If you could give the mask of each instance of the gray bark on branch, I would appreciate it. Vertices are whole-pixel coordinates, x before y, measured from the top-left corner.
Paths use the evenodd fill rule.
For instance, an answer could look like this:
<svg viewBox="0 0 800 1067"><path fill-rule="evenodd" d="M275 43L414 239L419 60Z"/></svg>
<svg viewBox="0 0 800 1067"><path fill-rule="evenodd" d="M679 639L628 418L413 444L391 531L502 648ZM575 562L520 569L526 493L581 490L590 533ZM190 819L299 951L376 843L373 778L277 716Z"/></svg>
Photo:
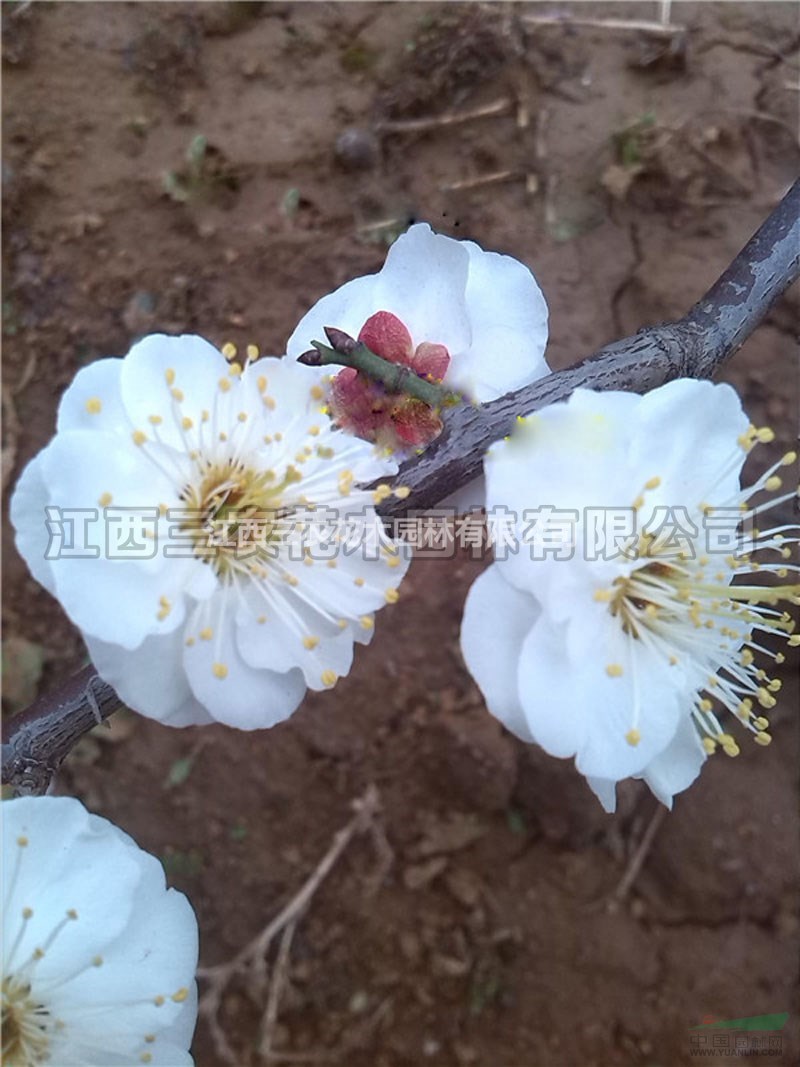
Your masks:
<svg viewBox="0 0 800 1067"><path fill-rule="evenodd" d="M493 442L512 432L516 418L568 397L577 388L646 392L678 377L711 378L760 324L770 307L800 275L800 183L799 179L713 286L682 320L638 331L637 335L609 344L577 364L480 407L462 405L444 414L444 432L419 456L404 463L397 480L411 491L404 499L389 498L377 509L386 519L433 507L480 473L484 453ZM2 749L2 780L20 794L43 795L63 759L86 732L122 705L114 691L89 666L55 690L44 695L6 724Z"/></svg>

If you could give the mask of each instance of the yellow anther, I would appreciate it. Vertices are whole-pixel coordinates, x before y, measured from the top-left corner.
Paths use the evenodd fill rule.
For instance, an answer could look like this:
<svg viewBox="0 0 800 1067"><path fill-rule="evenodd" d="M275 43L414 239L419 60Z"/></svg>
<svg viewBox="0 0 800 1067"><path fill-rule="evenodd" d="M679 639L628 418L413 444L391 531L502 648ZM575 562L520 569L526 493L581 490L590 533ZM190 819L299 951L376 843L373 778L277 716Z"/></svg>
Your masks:
<svg viewBox="0 0 800 1067"><path fill-rule="evenodd" d="M776 706L777 702L765 687L760 687L757 691L757 697L759 705L763 708L770 710Z"/></svg>
<svg viewBox="0 0 800 1067"><path fill-rule="evenodd" d="M337 620L337 624L340 630L345 630L348 626L348 621L344 619Z"/></svg>
<svg viewBox="0 0 800 1067"><path fill-rule="evenodd" d="M230 390L231 386L230 380L226 378L221 378L218 383L219 388L224 394Z"/></svg>
<svg viewBox="0 0 800 1067"><path fill-rule="evenodd" d="M185 1001L189 995L189 989L185 987L180 987L171 997L172 1001L176 1003L181 1003Z"/></svg>
<svg viewBox="0 0 800 1067"><path fill-rule="evenodd" d="M109 506L112 502L113 498L111 493L106 491L107 492L102 493L98 500L99 507L104 508Z"/></svg>
<svg viewBox="0 0 800 1067"><path fill-rule="evenodd" d="M186 647L193 647L195 643L195 641L194 637L190 637L186 639L185 643Z"/></svg>
<svg viewBox="0 0 800 1067"><path fill-rule="evenodd" d="M165 380L168 386L172 386L176 379L176 374L174 369L168 368L165 372Z"/></svg>
<svg viewBox="0 0 800 1067"><path fill-rule="evenodd" d="M323 685L330 687L335 685L338 679L337 674L332 670L329 669L322 672L321 679Z"/></svg>
<svg viewBox="0 0 800 1067"><path fill-rule="evenodd" d="M634 499L632 506L634 510L638 510L642 508L645 502L643 496L639 495Z"/></svg>
<svg viewBox="0 0 800 1067"><path fill-rule="evenodd" d="M780 489L783 483L780 477L776 475L773 475L766 480L765 485L765 490L772 492Z"/></svg>
<svg viewBox="0 0 800 1067"><path fill-rule="evenodd" d="M193 428L193 420L187 416L183 416L181 424L183 429L188 430Z"/></svg>
<svg viewBox="0 0 800 1067"><path fill-rule="evenodd" d="M372 495L374 504L379 504L390 496L392 491L390 486L384 483L379 485L373 493Z"/></svg>
<svg viewBox="0 0 800 1067"><path fill-rule="evenodd" d="M596 589L593 594L593 599L598 602L610 602L613 598L613 594L611 590L603 589Z"/></svg>
<svg viewBox="0 0 800 1067"><path fill-rule="evenodd" d="M161 416L157 414L153 414L148 416L148 420L153 426L157 426L162 424L163 420Z"/></svg>
<svg viewBox="0 0 800 1067"><path fill-rule="evenodd" d="M701 742L704 749L707 755L711 755L715 752L717 747L716 742L712 738L708 737L704 737Z"/></svg>
<svg viewBox="0 0 800 1067"><path fill-rule="evenodd" d="M774 693L779 692L782 687L782 683L781 679L773 679L767 683L767 688L769 692Z"/></svg>
<svg viewBox="0 0 800 1067"><path fill-rule="evenodd" d="M263 396L263 405L270 411L274 411L277 405L275 399L271 396ZM275 434L275 440L280 440L279 434Z"/></svg>
<svg viewBox="0 0 800 1067"><path fill-rule="evenodd" d="M102 409L102 401L97 397L92 397L87 400L85 405L86 411L90 414L99 414Z"/></svg>
<svg viewBox="0 0 800 1067"><path fill-rule="evenodd" d="M386 589L384 596L387 603L392 604L396 603L399 599L399 593L397 589L391 587Z"/></svg>
<svg viewBox="0 0 800 1067"><path fill-rule="evenodd" d="M268 380L265 375L260 375L257 379L257 387L259 392L263 393L266 389L268 385Z"/></svg>
<svg viewBox="0 0 800 1067"><path fill-rule="evenodd" d="M765 747L769 745L772 739L770 734L763 731L760 731L754 735L753 740L758 744Z"/></svg>
<svg viewBox="0 0 800 1067"><path fill-rule="evenodd" d="M259 358L260 352L259 347L252 343L251 343L246 346L246 355L249 360L253 361Z"/></svg>
<svg viewBox="0 0 800 1067"><path fill-rule="evenodd" d="M67 910L66 914L69 919L74 921L78 919L78 913L76 909L72 908Z"/></svg>
<svg viewBox="0 0 800 1067"><path fill-rule="evenodd" d="M236 345L231 342L226 342L222 347L221 351L224 357L229 360L234 359L237 354L237 350Z"/></svg>
<svg viewBox="0 0 800 1067"><path fill-rule="evenodd" d="M176 388L172 388L170 391L173 398L177 403L182 403L184 399L184 393L180 389Z"/></svg>
<svg viewBox="0 0 800 1067"><path fill-rule="evenodd" d="M319 385L315 385L311 387L310 392L312 399L316 400L320 400L324 398L325 394L324 390Z"/></svg>
<svg viewBox="0 0 800 1067"><path fill-rule="evenodd" d="M614 663L606 665L606 672L609 677L620 677L624 674L623 668L620 664Z"/></svg>
<svg viewBox="0 0 800 1067"><path fill-rule="evenodd" d="M797 459L797 453L794 451L790 451L783 456L780 462L782 466L789 466L793 464Z"/></svg>
<svg viewBox="0 0 800 1067"><path fill-rule="evenodd" d="M335 454L335 450L330 447L318 445L316 448L316 454L323 459L331 459Z"/></svg>
<svg viewBox="0 0 800 1067"><path fill-rule="evenodd" d="M336 569L337 567L337 561L333 559L327 561L326 566L330 569Z"/></svg>
<svg viewBox="0 0 800 1067"><path fill-rule="evenodd" d="M199 633L199 637L203 640L211 640L213 636L213 631L211 627L206 627L201 629Z"/></svg>
<svg viewBox="0 0 800 1067"><path fill-rule="evenodd" d="M762 731L768 729L769 725L769 721L766 717L758 716L753 719L753 725L757 730Z"/></svg>
<svg viewBox="0 0 800 1067"><path fill-rule="evenodd" d="M635 747L641 742L641 734L638 729L632 728L625 735L625 740L630 746Z"/></svg>
<svg viewBox="0 0 800 1067"><path fill-rule="evenodd" d="M775 654L775 663L779 665L784 663L786 658L783 653L779 652Z"/></svg>
<svg viewBox="0 0 800 1067"><path fill-rule="evenodd" d="M214 676L219 679L222 680L226 678L228 674L228 669L226 665L219 662L215 662L212 668Z"/></svg>
<svg viewBox="0 0 800 1067"><path fill-rule="evenodd" d="M365 579L362 577L356 577L353 581L357 587L363 587L365 584Z"/></svg>
<svg viewBox="0 0 800 1067"><path fill-rule="evenodd" d="M669 665L673 666L677 665L679 661L677 656L671 655L670 654L669 661Z"/></svg>
<svg viewBox="0 0 800 1067"><path fill-rule="evenodd" d="M283 437L282 433L278 431L274 435L274 440L277 442L281 442L283 438Z"/></svg>
<svg viewBox="0 0 800 1067"><path fill-rule="evenodd" d="M374 621L372 617L368 615L360 616L360 622L361 628L367 631L374 629Z"/></svg>
<svg viewBox="0 0 800 1067"><path fill-rule="evenodd" d="M141 1063L148 1064L152 1062L152 1054L146 1051L141 1053L139 1058Z"/></svg>
<svg viewBox="0 0 800 1067"><path fill-rule="evenodd" d="M317 424L310 426L308 430L308 434L315 437L319 435L320 431L320 427Z"/></svg>
<svg viewBox="0 0 800 1067"><path fill-rule="evenodd" d="M764 427L756 430L755 436L758 441L763 444L771 443L775 438L775 432L769 427Z"/></svg>
<svg viewBox="0 0 800 1067"><path fill-rule="evenodd" d="M135 430L132 434L132 439L134 443L138 446L142 445L148 440L147 436L143 431L139 430Z"/></svg>
<svg viewBox="0 0 800 1067"><path fill-rule="evenodd" d="M239 422L243 423L247 421L248 415L246 412L240 412L237 417Z"/></svg>
<svg viewBox="0 0 800 1067"><path fill-rule="evenodd" d="M209 411L204 409L201 414L201 421L204 423L208 422L210 418L210 414Z"/></svg>
<svg viewBox="0 0 800 1067"><path fill-rule="evenodd" d="M661 478L658 476L654 476L646 482L644 488L647 490L652 490L658 488L661 484Z"/></svg>
<svg viewBox="0 0 800 1067"><path fill-rule="evenodd" d="M706 698L700 700L698 705L700 710L704 712L710 712L713 708L713 702Z"/></svg>
<svg viewBox="0 0 800 1067"><path fill-rule="evenodd" d="M233 362L230 366L229 371L229 375L235 377L241 376L242 372L242 368L241 364L237 362Z"/></svg>
<svg viewBox="0 0 800 1067"><path fill-rule="evenodd" d="M401 562L400 556L392 555L386 558L386 565L391 568L396 568L400 566Z"/></svg>
<svg viewBox="0 0 800 1067"><path fill-rule="evenodd" d="M401 486L393 489L393 494L395 498L400 500L404 500L408 498L411 492L410 487L405 486Z"/></svg>
<svg viewBox="0 0 800 1067"><path fill-rule="evenodd" d="M262 625L266 623L267 619L266 615L260 615L257 619L257 623Z"/></svg>
<svg viewBox="0 0 800 1067"><path fill-rule="evenodd" d="M319 642L319 638L315 636L310 635L303 638L303 644L304 648L308 650L312 650L318 646Z"/></svg>
<svg viewBox="0 0 800 1067"><path fill-rule="evenodd" d="M103 965L103 958L101 955L97 955L92 958L92 966L99 967Z"/></svg>

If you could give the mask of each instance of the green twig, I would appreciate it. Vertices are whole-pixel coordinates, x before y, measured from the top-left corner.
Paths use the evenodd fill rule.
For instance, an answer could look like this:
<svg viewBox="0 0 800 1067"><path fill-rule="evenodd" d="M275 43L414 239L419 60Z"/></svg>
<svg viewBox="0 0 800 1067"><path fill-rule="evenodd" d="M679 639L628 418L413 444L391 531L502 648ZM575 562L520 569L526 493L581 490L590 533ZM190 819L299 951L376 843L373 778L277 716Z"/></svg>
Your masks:
<svg viewBox="0 0 800 1067"><path fill-rule="evenodd" d="M419 376L412 368L386 360L376 354L361 342L344 343L337 347L331 347L321 342L312 341L313 349L299 357L298 361L309 366L339 365L352 368L362 373L371 380L381 383L389 392L407 395L420 400L434 408L451 407L461 402L462 397L434 381Z"/></svg>

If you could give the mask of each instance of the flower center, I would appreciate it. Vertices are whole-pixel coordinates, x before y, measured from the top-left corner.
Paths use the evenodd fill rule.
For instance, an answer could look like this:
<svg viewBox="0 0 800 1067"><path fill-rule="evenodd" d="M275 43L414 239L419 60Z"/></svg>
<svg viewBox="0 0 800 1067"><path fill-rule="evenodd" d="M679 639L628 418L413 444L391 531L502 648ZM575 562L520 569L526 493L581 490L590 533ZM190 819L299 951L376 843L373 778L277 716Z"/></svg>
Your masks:
<svg viewBox="0 0 800 1067"><path fill-rule="evenodd" d="M227 579L236 570L252 569L252 560L273 555L275 543L280 539L282 523L293 509L282 505L282 495L289 486L301 480L299 471L290 465L279 483L274 470L255 470L233 460L218 463L207 463L198 482L187 486L181 495L186 504L184 520L180 527L182 534L190 540L195 555L213 567L220 578Z"/></svg>
<svg viewBox="0 0 800 1067"><path fill-rule="evenodd" d="M629 664L610 664L605 668L610 677L620 677L629 665L633 671L636 700L633 725L625 738L634 746L641 740L638 725L640 702L635 677L637 649L643 646L671 667L683 666L686 679L695 691L693 718L708 755L720 747L730 757L740 753L735 739L721 727L717 713L727 710L742 722L761 746L770 744L769 721L761 712L774 708L781 682L756 663L756 652L780 665L785 655L759 643L759 633L787 640L790 647L800 645L792 616L776 607L781 601L800 604L800 584L730 584L737 571L747 569L784 579L799 568L792 560L792 545L798 541L795 525L747 535L740 528L729 543L734 552L712 562L711 555L696 555L694 542L678 548L669 534L639 533L637 549L642 565L594 594L597 601L608 603L609 611L634 643L629 648ZM731 503L746 520L791 497L792 493L753 508L747 503L750 496L761 490L774 491L782 486L774 471L797 460L795 453L788 453ZM752 553L766 551L778 555L777 562L755 561ZM713 516L715 509L702 503L697 509L704 517ZM659 487L659 477L646 482L645 490ZM638 511L645 499L641 495L633 505ZM761 437L748 435L742 447ZM764 441L772 439L762 430Z"/></svg>
<svg viewBox="0 0 800 1067"><path fill-rule="evenodd" d="M46 1061L49 1046L48 1029L49 1013L45 1007L32 999L30 984L11 975L3 978L2 985L2 1062L9 1067L36 1067Z"/></svg>

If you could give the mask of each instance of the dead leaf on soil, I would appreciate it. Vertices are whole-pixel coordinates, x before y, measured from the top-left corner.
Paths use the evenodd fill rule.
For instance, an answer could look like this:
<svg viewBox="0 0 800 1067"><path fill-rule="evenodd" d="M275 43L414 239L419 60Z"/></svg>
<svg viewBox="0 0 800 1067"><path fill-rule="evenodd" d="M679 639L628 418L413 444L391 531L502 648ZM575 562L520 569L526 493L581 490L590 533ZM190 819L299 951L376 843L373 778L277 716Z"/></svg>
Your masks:
<svg viewBox="0 0 800 1067"><path fill-rule="evenodd" d="M10 389L4 385L2 392L2 402L4 433L4 438L0 460L2 473L1 480L2 490L5 491L16 463L18 439L20 426Z"/></svg>
<svg viewBox="0 0 800 1067"><path fill-rule="evenodd" d="M419 864L413 864L406 867L403 873L403 882L408 890L417 890L423 888L431 883L445 868L448 862L445 857L440 856Z"/></svg>
<svg viewBox="0 0 800 1067"><path fill-rule="evenodd" d="M36 698L45 658L45 650L39 645L20 637L10 637L2 641L2 667L3 699L14 713L27 706Z"/></svg>
<svg viewBox="0 0 800 1067"><path fill-rule="evenodd" d="M412 849L413 854L421 858L443 853L451 853L464 849L486 834L489 827L479 822L472 814L452 812L444 819L431 815L425 820L426 824L422 838Z"/></svg>
<svg viewBox="0 0 800 1067"><path fill-rule="evenodd" d="M632 184L644 168L639 164L628 166L615 163L608 166L601 177L601 183L606 190L615 199L621 201L625 199Z"/></svg>

